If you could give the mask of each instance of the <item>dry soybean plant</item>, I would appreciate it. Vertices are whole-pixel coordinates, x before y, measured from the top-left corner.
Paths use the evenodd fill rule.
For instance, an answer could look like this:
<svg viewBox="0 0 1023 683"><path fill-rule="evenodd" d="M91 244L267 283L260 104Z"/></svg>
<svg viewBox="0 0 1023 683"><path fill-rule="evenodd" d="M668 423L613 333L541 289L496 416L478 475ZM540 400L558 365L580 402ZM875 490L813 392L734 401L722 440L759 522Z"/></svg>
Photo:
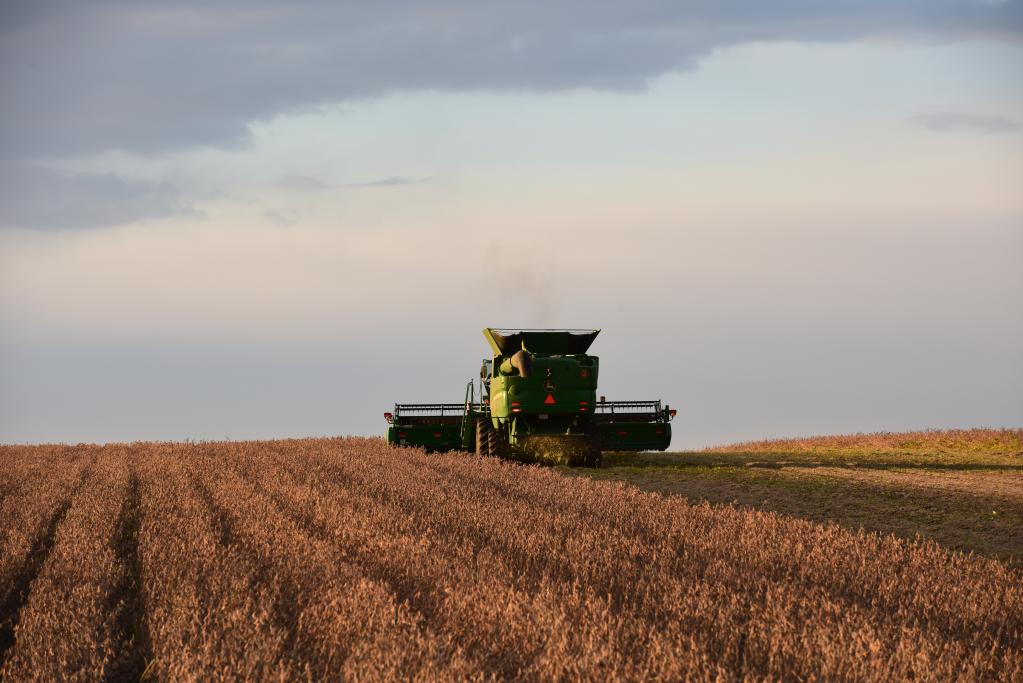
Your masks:
<svg viewBox="0 0 1023 683"><path fill-rule="evenodd" d="M692 504L619 484L562 476L557 470L468 456L389 448L378 439L341 438L264 442L168 443L67 447L0 447L0 509L6 521L0 558L0 673L5 679L292 680L640 679L1023 680L1023 574L995 560L948 552L933 543L902 541L750 510Z"/></svg>
<svg viewBox="0 0 1023 683"><path fill-rule="evenodd" d="M998 455L1023 456L1023 429L979 429L929 430L910 432L883 432L863 434L780 439L744 442L704 449L704 452L809 452L848 451L899 452L971 452Z"/></svg>

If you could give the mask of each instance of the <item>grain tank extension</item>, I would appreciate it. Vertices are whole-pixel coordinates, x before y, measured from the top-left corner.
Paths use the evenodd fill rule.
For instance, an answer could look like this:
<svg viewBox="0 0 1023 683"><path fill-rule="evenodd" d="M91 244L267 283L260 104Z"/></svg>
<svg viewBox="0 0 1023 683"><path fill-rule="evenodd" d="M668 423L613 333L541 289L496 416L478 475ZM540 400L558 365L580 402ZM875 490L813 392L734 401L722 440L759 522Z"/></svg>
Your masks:
<svg viewBox="0 0 1023 683"><path fill-rule="evenodd" d="M388 443L397 446L416 446L431 450L466 450L477 454L575 465L598 466L602 451L666 450L671 440L670 422L677 412L658 401L607 401L596 395L600 360L587 352L601 330L510 330L487 328L482 331L491 348L493 356L483 360L478 380L468 382L463 403L395 404L393 412L386 413Z"/></svg>

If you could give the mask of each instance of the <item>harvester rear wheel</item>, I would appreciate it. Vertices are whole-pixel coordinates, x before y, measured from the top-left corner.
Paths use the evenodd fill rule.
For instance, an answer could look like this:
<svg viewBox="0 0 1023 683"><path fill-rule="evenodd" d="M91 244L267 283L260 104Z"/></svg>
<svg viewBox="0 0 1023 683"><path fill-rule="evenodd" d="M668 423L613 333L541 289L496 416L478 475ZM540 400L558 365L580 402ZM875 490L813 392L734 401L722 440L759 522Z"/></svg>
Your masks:
<svg viewBox="0 0 1023 683"><path fill-rule="evenodd" d="M484 417L478 417L476 427L476 454L485 457L507 457L507 444L503 436L494 427L490 418Z"/></svg>
<svg viewBox="0 0 1023 683"><path fill-rule="evenodd" d="M494 429L491 419L484 417L478 417L476 423L476 455L483 457L487 457L492 455L491 450L495 430Z"/></svg>

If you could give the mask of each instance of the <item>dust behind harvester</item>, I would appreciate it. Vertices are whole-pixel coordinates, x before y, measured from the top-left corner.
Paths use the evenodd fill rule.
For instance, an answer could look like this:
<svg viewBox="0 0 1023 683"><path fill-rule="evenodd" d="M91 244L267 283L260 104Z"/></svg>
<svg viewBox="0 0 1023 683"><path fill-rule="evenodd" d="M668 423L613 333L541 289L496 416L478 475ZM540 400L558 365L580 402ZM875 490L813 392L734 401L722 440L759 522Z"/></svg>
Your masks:
<svg viewBox="0 0 1023 683"><path fill-rule="evenodd" d="M599 358L586 353L600 330L508 330L489 328L482 330L494 354L483 360L479 379L467 383L463 403L396 404L393 413L384 413L389 424L387 438L391 445L424 447L428 450L464 450L484 455L576 465L598 466L602 451L666 450L671 440L670 422L676 412L659 401L606 401L597 397Z"/></svg>

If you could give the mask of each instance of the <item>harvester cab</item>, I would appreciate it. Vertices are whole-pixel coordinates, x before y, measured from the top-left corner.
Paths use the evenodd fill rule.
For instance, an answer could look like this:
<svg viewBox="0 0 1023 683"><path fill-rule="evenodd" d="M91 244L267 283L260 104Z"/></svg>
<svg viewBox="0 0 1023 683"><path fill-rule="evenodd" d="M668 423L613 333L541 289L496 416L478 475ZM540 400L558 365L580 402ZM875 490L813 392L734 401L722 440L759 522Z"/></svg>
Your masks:
<svg viewBox="0 0 1023 683"><path fill-rule="evenodd" d="M597 398L599 359L587 352L601 330L513 330L486 328L483 332L493 356L483 360L478 383L468 382L462 404L396 404L393 413L384 413L388 423L388 443L400 446L419 446L431 450L467 450L476 454L573 465L599 466L602 451L666 450L671 440L670 422L676 412L659 401L607 401Z"/></svg>

